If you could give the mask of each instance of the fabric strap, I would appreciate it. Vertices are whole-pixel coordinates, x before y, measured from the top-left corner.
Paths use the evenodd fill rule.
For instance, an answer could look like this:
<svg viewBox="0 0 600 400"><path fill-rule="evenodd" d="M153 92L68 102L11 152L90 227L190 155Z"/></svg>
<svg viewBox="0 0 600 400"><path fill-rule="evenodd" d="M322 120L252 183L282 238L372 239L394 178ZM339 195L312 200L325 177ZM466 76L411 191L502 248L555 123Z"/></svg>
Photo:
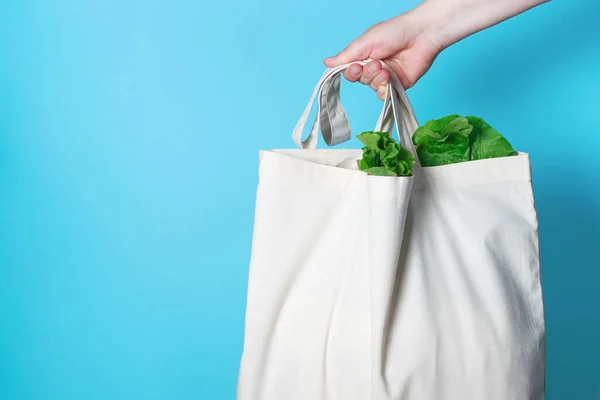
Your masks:
<svg viewBox="0 0 600 400"><path fill-rule="evenodd" d="M351 65L356 63L351 63L327 69L317 84L306 108L292 134L293 141L302 149L313 149L317 147L319 127L327 146L334 146L351 139L352 134L348 118L340 99L341 73ZM375 130L380 131L391 132L395 122L400 143L407 149L416 154L412 139L412 135L418 126L412 107L398 77L383 61L382 66L390 73L390 81L386 89L386 97ZM317 115L307 140L302 140L303 132L314 102L318 95ZM365 65L372 60L363 60L355 64Z"/></svg>

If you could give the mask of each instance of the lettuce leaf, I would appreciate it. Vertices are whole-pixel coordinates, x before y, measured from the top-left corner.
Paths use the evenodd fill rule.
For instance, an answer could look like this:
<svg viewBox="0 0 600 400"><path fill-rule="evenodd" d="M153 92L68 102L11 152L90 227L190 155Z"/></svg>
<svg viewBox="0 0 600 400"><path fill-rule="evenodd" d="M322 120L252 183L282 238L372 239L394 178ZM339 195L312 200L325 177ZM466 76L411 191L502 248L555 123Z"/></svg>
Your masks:
<svg viewBox="0 0 600 400"><path fill-rule="evenodd" d="M465 118L455 114L436 120L427 121L424 126L418 128L413 135L413 141L416 146L418 156L422 166L426 167L443 165L480 159L511 156L516 154L509 142L481 118L469 116Z"/></svg>
<svg viewBox="0 0 600 400"><path fill-rule="evenodd" d="M407 176L411 175L414 164L414 155L405 149L385 132L374 132L368 131L360 134L356 137L365 145L363 148L363 158L357 161L359 169L364 172L371 175L386 176Z"/></svg>
<svg viewBox="0 0 600 400"><path fill-rule="evenodd" d="M476 160L517 155L509 142L493 128L481 118L470 116L465 117L473 127L470 138L471 148L471 159Z"/></svg>
<svg viewBox="0 0 600 400"><path fill-rule="evenodd" d="M473 128L469 123L468 120L457 115L451 115L441 119L429 121L422 127L417 128L413 136L413 141L417 148L417 154L423 167L442 165L461 162L470 160L470 150L469 135Z"/></svg>

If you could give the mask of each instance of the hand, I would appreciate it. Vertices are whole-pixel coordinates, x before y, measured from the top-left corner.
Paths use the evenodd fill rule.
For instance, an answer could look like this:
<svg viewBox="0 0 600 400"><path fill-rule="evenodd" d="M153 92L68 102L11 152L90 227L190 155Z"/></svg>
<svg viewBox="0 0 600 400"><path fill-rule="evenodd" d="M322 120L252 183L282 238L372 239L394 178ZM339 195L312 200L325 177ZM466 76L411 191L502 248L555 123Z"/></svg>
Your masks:
<svg viewBox="0 0 600 400"><path fill-rule="evenodd" d="M336 56L329 58L325 61L325 66L332 67L369 58L374 60L363 67L358 64L351 65L344 73L345 78L351 82L359 81L375 90L380 99L384 99L386 87L389 80L389 72L383 69L379 61L383 61L396 73L405 89L413 86L427 71L443 47L435 42L421 24L417 23L412 13L408 12L373 26L352 42Z"/></svg>
<svg viewBox="0 0 600 400"><path fill-rule="evenodd" d="M369 58L376 60L363 67L357 64L350 66L343 75L351 82L359 81L376 90L379 98L384 99L385 89L389 79L389 73L383 69L378 61L384 61L398 76L405 88L412 87L427 71L439 53L445 48L474 33L487 28L550 0L425 0L418 6L408 12L373 26L337 55L324 61L326 66L333 67Z"/></svg>

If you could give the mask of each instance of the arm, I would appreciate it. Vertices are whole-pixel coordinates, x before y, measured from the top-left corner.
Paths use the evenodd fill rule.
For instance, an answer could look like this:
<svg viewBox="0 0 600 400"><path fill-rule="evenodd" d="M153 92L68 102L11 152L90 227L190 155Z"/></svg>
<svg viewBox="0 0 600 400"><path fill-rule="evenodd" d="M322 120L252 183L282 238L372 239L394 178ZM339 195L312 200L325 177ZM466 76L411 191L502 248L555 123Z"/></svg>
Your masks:
<svg viewBox="0 0 600 400"><path fill-rule="evenodd" d="M405 13L373 26L353 41L337 55L324 61L327 66L332 67L369 58L386 62L399 77L406 89L413 86L425 73L442 50L468 36L526 11L550 0L426 0L417 7ZM354 64L343 73L348 81L361 83L371 86L377 93L379 98L383 98L389 77L388 71L382 70L380 62L372 62L363 67Z"/></svg>
<svg viewBox="0 0 600 400"><path fill-rule="evenodd" d="M439 44L443 49L475 33L497 24L550 0L427 0L413 10L415 18L425 24L424 28Z"/></svg>

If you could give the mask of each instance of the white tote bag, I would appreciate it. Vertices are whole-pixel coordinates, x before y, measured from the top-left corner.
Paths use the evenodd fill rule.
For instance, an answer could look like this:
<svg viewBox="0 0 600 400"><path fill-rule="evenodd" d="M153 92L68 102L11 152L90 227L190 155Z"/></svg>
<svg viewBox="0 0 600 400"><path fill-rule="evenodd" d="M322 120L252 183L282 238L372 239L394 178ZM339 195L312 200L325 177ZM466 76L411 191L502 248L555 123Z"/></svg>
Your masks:
<svg viewBox="0 0 600 400"><path fill-rule="evenodd" d="M238 383L238 400L543 400L545 385L545 332L540 278L537 221L532 190L529 157L524 155L425 168L416 166L412 177L371 177L358 170L355 161L361 157L361 150L315 150L319 126L329 146L351 138L347 117L339 101L340 74L348 65L326 70L292 136L301 149L261 151L249 282L244 347ZM402 146L414 152L411 136L418 124L398 77L392 76L385 105L375 130L390 129L394 118ZM306 142L300 141L314 98L318 97L318 116Z"/></svg>

